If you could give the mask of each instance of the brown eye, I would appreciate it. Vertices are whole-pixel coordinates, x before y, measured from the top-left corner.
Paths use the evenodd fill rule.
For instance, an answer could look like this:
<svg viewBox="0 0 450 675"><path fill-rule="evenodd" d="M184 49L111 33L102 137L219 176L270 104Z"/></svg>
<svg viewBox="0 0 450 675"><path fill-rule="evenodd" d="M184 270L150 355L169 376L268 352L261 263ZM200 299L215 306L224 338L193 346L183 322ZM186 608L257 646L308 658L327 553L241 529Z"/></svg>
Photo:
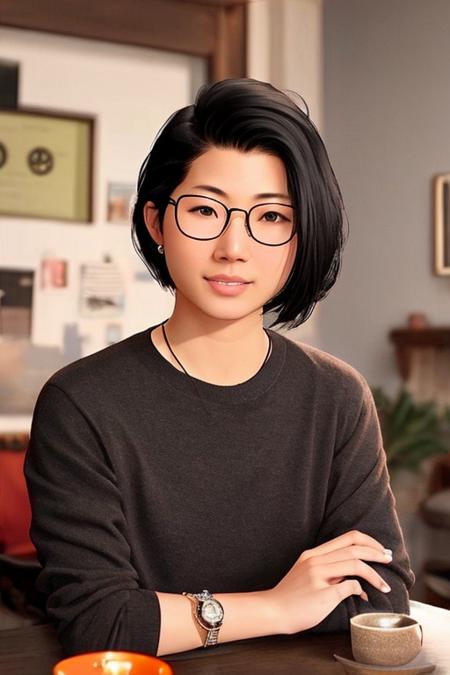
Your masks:
<svg viewBox="0 0 450 675"><path fill-rule="evenodd" d="M206 216L214 214L217 218L217 214L212 207L206 206L199 206L201 207L196 207L190 210L190 212L200 212L202 216L203 215L207 215ZM207 213L203 212L207 211Z"/></svg>
<svg viewBox="0 0 450 675"><path fill-rule="evenodd" d="M286 220L282 215L278 213L273 211L269 211L264 214L264 218L265 217L268 215L275 216L275 218L278 216L284 220ZM268 222L277 222L276 219L270 218L269 217Z"/></svg>

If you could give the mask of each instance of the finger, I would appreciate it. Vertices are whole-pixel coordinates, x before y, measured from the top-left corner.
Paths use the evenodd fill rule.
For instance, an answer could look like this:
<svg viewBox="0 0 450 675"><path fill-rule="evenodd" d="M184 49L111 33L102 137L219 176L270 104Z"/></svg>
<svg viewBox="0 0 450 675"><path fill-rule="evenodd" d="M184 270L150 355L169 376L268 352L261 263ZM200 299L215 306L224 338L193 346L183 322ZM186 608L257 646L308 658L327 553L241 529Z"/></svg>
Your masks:
<svg viewBox="0 0 450 675"><path fill-rule="evenodd" d="M369 601L369 599L367 593L364 591L362 591L359 595L360 598L367 602ZM330 583L334 584L338 584L345 580L345 577L338 577L340 578L336 578L336 580L332 579Z"/></svg>
<svg viewBox="0 0 450 675"><path fill-rule="evenodd" d="M392 552L386 550L385 548L383 552L366 546L359 546L355 545L335 550L325 554L311 558L311 564L322 563L331 563L354 559L365 560L387 564L392 562Z"/></svg>
<svg viewBox="0 0 450 675"><path fill-rule="evenodd" d="M389 586L384 580L373 568L362 561L358 560L351 560L317 566L315 569L317 575L329 583L329 579L338 576L356 576L361 577L370 583L374 587L385 593L391 590Z"/></svg>
<svg viewBox="0 0 450 675"><path fill-rule="evenodd" d="M326 553L350 546L354 545L359 546L365 546L380 551L384 551L384 546L371 536L357 530L353 530L340 535L333 539L306 551L301 555L305 560L313 555Z"/></svg>
<svg viewBox="0 0 450 675"><path fill-rule="evenodd" d="M366 601L368 601L368 597L361 585L360 582L355 579L346 579L346 580L338 584L329 587L320 591L323 600L329 602L331 607L333 608L343 600L352 595L356 595L361 597Z"/></svg>

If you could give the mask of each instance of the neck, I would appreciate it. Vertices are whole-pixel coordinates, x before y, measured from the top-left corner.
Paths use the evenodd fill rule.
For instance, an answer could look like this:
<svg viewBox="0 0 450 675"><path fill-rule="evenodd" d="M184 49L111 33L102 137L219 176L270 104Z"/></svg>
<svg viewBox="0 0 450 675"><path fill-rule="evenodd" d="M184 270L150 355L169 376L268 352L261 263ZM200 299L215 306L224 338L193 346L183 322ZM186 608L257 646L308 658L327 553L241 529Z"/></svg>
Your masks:
<svg viewBox="0 0 450 675"><path fill-rule="evenodd" d="M259 370L267 355L269 346L269 339L264 329L261 313L254 313L238 319L219 319L197 311L187 311L187 306L178 300L171 316L165 324L165 330L170 346L188 374L201 380L220 385L234 385L248 380ZM164 357L180 370L182 369L166 345L161 328L152 341Z"/></svg>

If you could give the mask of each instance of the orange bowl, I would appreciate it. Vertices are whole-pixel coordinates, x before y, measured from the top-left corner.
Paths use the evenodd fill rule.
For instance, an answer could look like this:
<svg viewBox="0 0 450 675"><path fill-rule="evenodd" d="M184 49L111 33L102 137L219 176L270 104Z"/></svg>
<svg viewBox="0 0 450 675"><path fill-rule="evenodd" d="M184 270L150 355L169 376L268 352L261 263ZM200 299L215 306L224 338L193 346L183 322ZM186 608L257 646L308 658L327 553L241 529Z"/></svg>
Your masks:
<svg viewBox="0 0 450 675"><path fill-rule="evenodd" d="M142 654L130 652L112 651L102 651L77 655L63 660L57 663L53 668L53 675L173 675L173 671L169 664L158 658Z"/></svg>

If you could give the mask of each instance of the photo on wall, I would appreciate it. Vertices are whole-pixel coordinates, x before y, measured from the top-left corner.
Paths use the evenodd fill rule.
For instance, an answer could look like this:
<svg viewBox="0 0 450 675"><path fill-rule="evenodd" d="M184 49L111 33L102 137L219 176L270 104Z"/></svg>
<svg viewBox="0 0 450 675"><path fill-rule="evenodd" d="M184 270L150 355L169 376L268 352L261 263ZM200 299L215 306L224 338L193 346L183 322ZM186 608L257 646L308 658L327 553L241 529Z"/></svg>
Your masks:
<svg viewBox="0 0 450 675"><path fill-rule="evenodd" d="M92 189L93 173L94 118L90 116L31 107L0 111L0 164L2 179L0 186L0 213L9 216L83 223L92 223L93 200Z"/></svg>
<svg viewBox="0 0 450 675"><path fill-rule="evenodd" d="M31 334L32 308L34 276L34 271L17 269L0 268L0 335L3 339L5 336L13 338L30 338Z"/></svg>
<svg viewBox="0 0 450 675"><path fill-rule="evenodd" d="M68 266L67 261L53 256L47 255L41 261L41 289L58 288L67 288L67 268Z"/></svg>
<svg viewBox="0 0 450 675"><path fill-rule="evenodd" d="M135 195L135 184L110 182L108 184L107 199L107 220L109 223L124 224L128 225L131 221L131 211L132 205Z"/></svg>
<svg viewBox="0 0 450 675"><path fill-rule="evenodd" d="M434 272L439 276L450 276L450 173L437 175L434 178Z"/></svg>

